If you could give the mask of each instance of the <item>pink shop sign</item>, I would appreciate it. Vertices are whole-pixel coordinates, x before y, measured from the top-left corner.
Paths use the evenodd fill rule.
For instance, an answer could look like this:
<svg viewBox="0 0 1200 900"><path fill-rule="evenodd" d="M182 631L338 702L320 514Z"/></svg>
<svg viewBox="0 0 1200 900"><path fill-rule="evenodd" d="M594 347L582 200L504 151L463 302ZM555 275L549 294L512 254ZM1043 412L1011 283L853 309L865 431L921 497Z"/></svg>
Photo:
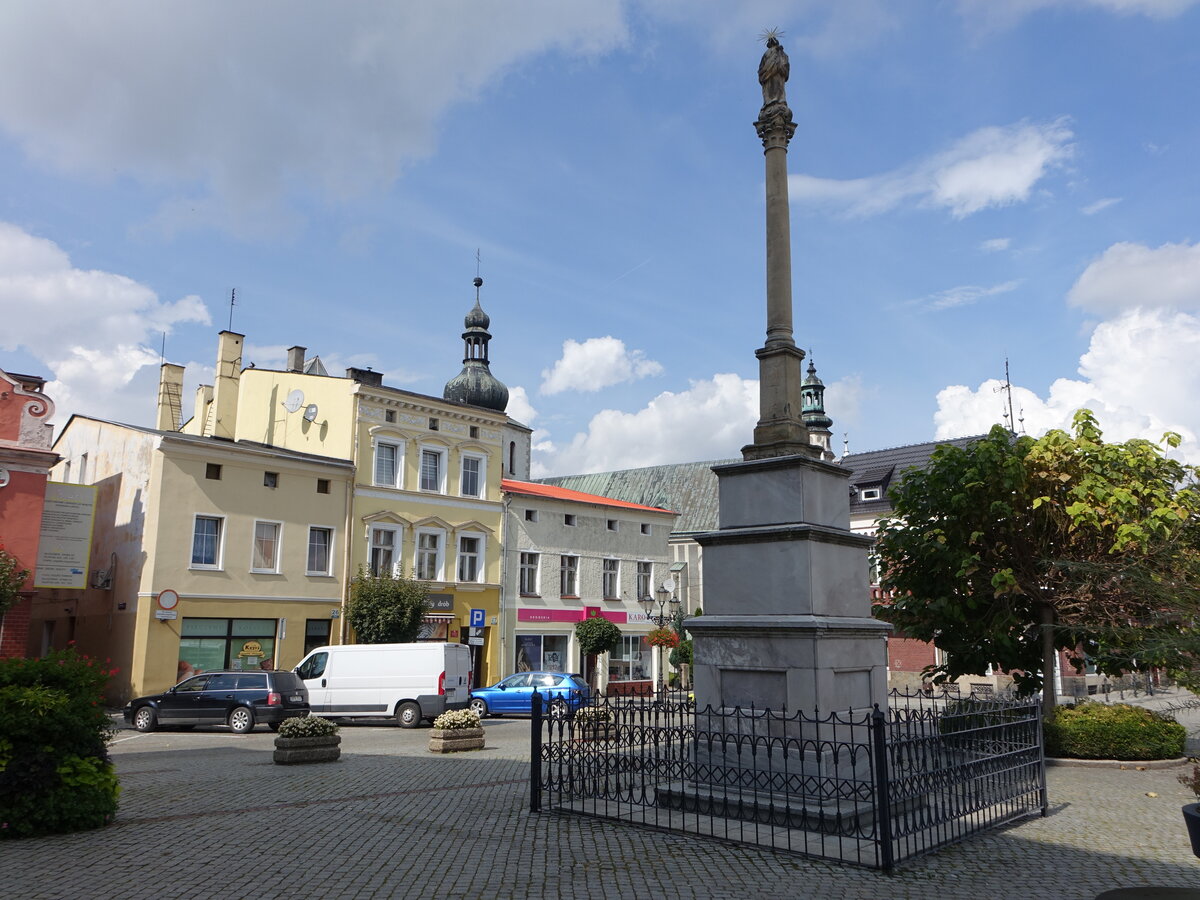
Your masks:
<svg viewBox="0 0 1200 900"><path fill-rule="evenodd" d="M518 609L517 616L519 622L578 622L584 618L584 610L574 609ZM625 624L627 620L625 612L612 612L602 611L600 615L616 624Z"/></svg>

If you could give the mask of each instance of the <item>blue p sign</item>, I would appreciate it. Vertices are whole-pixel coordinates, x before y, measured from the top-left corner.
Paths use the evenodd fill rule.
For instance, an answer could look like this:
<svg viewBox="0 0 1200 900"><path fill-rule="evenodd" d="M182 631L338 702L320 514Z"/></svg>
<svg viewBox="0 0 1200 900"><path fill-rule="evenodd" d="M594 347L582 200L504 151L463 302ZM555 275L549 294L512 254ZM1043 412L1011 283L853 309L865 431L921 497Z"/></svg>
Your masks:
<svg viewBox="0 0 1200 900"><path fill-rule="evenodd" d="M485 610L474 608L470 610L469 627L484 627L485 623Z"/></svg>

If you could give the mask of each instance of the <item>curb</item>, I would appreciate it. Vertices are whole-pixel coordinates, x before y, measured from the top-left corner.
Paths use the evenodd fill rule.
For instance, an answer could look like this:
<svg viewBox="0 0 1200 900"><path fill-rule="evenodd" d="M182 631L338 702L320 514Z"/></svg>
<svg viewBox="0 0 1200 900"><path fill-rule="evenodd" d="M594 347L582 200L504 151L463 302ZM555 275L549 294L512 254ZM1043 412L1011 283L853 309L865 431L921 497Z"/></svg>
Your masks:
<svg viewBox="0 0 1200 900"><path fill-rule="evenodd" d="M1125 761L1115 760L1102 760L1055 758L1048 758L1044 762L1049 766L1095 768L1108 768L1142 770L1161 769L1173 768L1187 765L1191 760L1186 757L1164 760Z"/></svg>

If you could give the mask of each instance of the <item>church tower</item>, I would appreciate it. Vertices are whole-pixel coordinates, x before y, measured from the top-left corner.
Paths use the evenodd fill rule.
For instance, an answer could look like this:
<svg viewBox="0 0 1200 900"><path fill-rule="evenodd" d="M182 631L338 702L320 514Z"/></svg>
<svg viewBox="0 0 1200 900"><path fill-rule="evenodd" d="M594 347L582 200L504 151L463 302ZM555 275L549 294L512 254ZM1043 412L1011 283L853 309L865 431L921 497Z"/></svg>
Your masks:
<svg viewBox="0 0 1200 900"><path fill-rule="evenodd" d="M824 406L824 384L817 375L814 362L810 358L806 376L802 385L802 418L809 433L810 443L821 449L821 458L827 461L831 461L835 458L831 448L831 434L832 420L826 413Z"/></svg>
<svg viewBox="0 0 1200 900"><path fill-rule="evenodd" d="M504 412L508 403L509 393L508 388L490 372L488 350L491 336L487 329L490 325L490 319L480 306L479 290L483 283L482 277L475 277L476 297L474 307L469 311L464 320L465 330L462 335L464 342L463 370L446 384L443 394L444 399L473 405Z"/></svg>

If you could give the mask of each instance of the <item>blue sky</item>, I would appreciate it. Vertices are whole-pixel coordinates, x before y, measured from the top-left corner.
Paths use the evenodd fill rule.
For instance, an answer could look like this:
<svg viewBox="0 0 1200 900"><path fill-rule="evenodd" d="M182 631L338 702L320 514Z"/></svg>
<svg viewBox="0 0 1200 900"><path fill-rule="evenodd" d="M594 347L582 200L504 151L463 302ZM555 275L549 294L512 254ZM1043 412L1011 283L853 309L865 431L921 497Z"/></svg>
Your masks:
<svg viewBox="0 0 1200 900"><path fill-rule="evenodd" d="M492 371L512 389L511 414L535 428L535 474L560 474L732 456L748 441L757 415L757 349L764 341L763 154L752 125L762 99L756 76L763 28L779 27L792 62L788 96L798 127L789 152L796 343L814 352L839 448L864 450L985 431L1006 408L998 386L1009 358L1017 412L1030 434L1068 425L1074 408L1092 406L1111 439L1182 432L1186 457L1200 463L1200 166L1200 3L1195 0L841 0L834 2L670 0L329 4L292 2L86 5L49 0L0 7L0 368L50 377L60 425L73 412L150 425L163 331L168 361L187 365L188 386L210 381L218 331L229 325L229 289L238 288L232 328L247 335L245 362L281 368L287 346L300 343L338 375L348 365L375 367L392 386L437 395L462 364L461 320L473 302L478 249L485 310L492 316Z"/></svg>

